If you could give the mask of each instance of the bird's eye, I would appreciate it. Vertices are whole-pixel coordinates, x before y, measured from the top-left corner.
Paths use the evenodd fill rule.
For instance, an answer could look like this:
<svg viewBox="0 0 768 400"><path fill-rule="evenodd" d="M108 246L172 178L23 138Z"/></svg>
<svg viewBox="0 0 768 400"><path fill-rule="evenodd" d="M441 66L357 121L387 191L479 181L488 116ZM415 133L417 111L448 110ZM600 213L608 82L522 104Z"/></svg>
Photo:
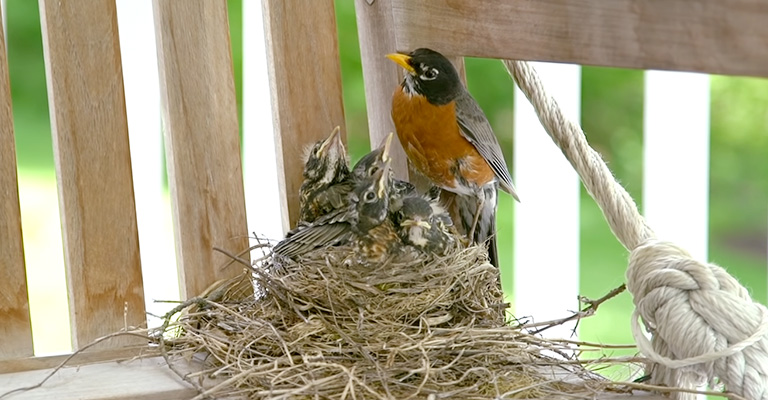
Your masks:
<svg viewBox="0 0 768 400"><path fill-rule="evenodd" d="M367 203L369 203L375 200L376 196L374 192L372 191L367 191L364 198Z"/></svg>
<svg viewBox="0 0 768 400"><path fill-rule="evenodd" d="M379 167L377 166L372 166L369 171L369 176L373 176L379 169Z"/></svg>
<svg viewBox="0 0 768 400"><path fill-rule="evenodd" d="M422 80L434 80L438 75L438 70L434 68L430 68L425 71L424 72L420 77Z"/></svg>

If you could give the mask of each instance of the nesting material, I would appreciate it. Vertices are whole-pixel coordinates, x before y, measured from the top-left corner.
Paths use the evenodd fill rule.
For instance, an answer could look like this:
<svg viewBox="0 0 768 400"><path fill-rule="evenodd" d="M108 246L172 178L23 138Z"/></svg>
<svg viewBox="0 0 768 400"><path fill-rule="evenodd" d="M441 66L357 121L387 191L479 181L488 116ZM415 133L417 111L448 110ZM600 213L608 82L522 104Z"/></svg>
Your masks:
<svg viewBox="0 0 768 400"><path fill-rule="evenodd" d="M222 397L236 395L251 398L311 398L356 399L457 398L470 399L558 397L566 393L592 395L607 383L576 362L543 355L544 349L553 354L565 350L566 345L543 340L510 323L498 282L498 270L489 264L485 250L479 246L452 249L445 257L405 254L376 265L360 263L349 248L337 247L315 251L298 262L267 259L268 271L253 274L264 291L259 299L249 294L251 272L226 283L186 309L177 320L165 327L169 360L204 356L208 377L219 378L217 382L200 385L198 379L192 379L205 396Z"/></svg>

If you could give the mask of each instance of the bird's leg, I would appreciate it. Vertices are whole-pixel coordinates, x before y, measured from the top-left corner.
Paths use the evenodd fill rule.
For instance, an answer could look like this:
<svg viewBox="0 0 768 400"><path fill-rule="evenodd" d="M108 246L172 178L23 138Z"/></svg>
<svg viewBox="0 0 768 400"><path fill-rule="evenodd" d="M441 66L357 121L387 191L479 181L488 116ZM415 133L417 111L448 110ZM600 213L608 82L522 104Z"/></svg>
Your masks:
<svg viewBox="0 0 768 400"><path fill-rule="evenodd" d="M474 234L479 221L479 220L485 200L485 197L482 191L480 191L479 195L476 196L477 200L477 206L472 226L470 230L469 235L470 242L474 242Z"/></svg>

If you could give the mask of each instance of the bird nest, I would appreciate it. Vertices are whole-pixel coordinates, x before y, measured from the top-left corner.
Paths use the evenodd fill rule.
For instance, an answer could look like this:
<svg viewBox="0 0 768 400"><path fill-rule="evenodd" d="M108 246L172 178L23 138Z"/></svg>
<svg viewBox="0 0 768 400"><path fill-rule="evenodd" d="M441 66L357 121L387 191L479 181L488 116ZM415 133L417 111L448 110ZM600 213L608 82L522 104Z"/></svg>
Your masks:
<svg viewBox="0 0 768 400"><path fill-rule="evenodd" d="M574 356L573 344L565 341L549 341L531 333L508 315L499 283L499 271L490 264L483 246L456 247L443 256L404 254L373 265L358 261L350 248L334 247L313 251L297 262L265 257L263 267L250 269L241 277L223 283L203 297L196 298L177 308L173 321L169 314L162 328L165 354L172 367L176 358L202 359L206 367L204 373L183 376L201 392L200 398L238 396L250 398L332 398L347 399L466 398L536 398L579 393L592 397L595 390L605 390L611 383L587 370ZM254 297L251 284L255 281L260 288Z"/></svg>

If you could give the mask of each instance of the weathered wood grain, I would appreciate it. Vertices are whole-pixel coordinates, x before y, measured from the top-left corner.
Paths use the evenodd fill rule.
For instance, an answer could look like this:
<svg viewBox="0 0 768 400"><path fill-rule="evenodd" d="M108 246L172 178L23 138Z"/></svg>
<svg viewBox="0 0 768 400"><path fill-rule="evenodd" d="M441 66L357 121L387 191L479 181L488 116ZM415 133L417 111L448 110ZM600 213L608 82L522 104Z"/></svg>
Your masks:
<svg viewBox="0 0 768 400"><path fill-rule="evenodd" d="M263 0L268 63L273 110L278 168L278 181L281 189L280 198L284 229L293 227L298 219L298 191L302 181L303 155L306 146L328 135L335 126L341 126L341 134L345 138L346 134L342 98L341 81L334 2L330 0Z"/></svg>
<svg viewBox="0 0 768 400"><path fill-rule="evenodd" d="M97 338L124 328L125 324L136 326L146 323L132 179L118 33L114 0L94 0L86 2L63 2L56 0L40 0L45 62L60 206L74 348L78 348ZM115 347L135 342L136 338L122 337L104 343L101 347Z"/></svg>
<svg viewBox="0 0 768 400"><path fill-rule="evenodd" d="M68 400L184 400L193 398L198 392L170 370L161 356L127 361L102 363L73 367L65 367L55 374L41 387L9 396L10 399L19 400L49 399ZM45 369L16 373L0 374L0 394L13 389L37 384L52 371ZM180 362L177 368L186 373L197 372L202 368L199 364Z"/></svg>
<svg viewBox="0 0 768 400"><path fill-rule="evenodd" d="M126 361L110 362L63 368L41 387L9 396L14 400L45 400L49 399L66 400L180 400L193 398L198 394L191 386L183 381L167 367L162 357L152 357ZM38 384L51 370L46 369L24 372L0 374L0 395L7 390ZM641 391L635 391L630 394L622 394L607 392L593 394L591 398L599 400L663 400L669 398L659 395L654 395ZM183 374L198 373L204 368L199 362L174 359L174 367ZM210 388L222 382L228 377L224 376L214 379L204 376L205 387ZM564 398L564 396L541 397L541 400ZM240 399L244 396L231 396L226 399Z"/></svg>
<svg viewBox="0 0 768 400"><path fill-rule="evenodd" d="M0 222L0 285L0 314L3 320L0 326L0 359L31 356L33 352L27 288L25 270L17 177L17 171L9 75L4 34L2 24L3 18L0 14Z"/></svg>
<svg viewBox="0 0 768 400"><path fill-rule="evenodd" d="M214 245L238 253L248 247L237 109L226 0L154 0L154 5L166 153L172 199L177 261L182 283L182 297L189 298L197 295L215 281L240 274L242 269L236 265L222 268L229 258L213 250Z"/></svg>
<svg viewBox="0 0 768 400"><path fill-rule="evenodd" d="M384 55L395 52L396 48L393 16L391 0L379 0L372 2L365 0L355 0L355 6L362 65L362 69L365 88L366 103L371 147L376 147L390 132L394 132L395 128L391 118L392 94L401 82L403 75L401 67L387 59ZM408 166L406 156L400 143L396 140L392 145L391 152L393 158L392 169L398 178L405 179L408 175Z"/></svg>
<svg viewBox="0 0 768 400"><path fill-rule="evenodd" d="M67 366L77 366L103 362L132 359L135 358L160 355L159 349L156 347L149 348L146 344L141 344L136 346L129 346L99 350L79 352L70 358L71 354L62 354L46 356L37 356L0 360L0 374L12 373L44 369L55 368L63 362L68 359Z"/></svg>
<svg viewBox="0 0 768 400"><path fill-rule="evenodd" d="M762 0L575 0L482 0L472 1L440 0L428 1L392 0L394 29L398 51L416 47L431 47L448 53L468 56L576 63L580 64L643 69L660 69L694 71L720 74L768 76L768 33L768 3Z"/></svg>

